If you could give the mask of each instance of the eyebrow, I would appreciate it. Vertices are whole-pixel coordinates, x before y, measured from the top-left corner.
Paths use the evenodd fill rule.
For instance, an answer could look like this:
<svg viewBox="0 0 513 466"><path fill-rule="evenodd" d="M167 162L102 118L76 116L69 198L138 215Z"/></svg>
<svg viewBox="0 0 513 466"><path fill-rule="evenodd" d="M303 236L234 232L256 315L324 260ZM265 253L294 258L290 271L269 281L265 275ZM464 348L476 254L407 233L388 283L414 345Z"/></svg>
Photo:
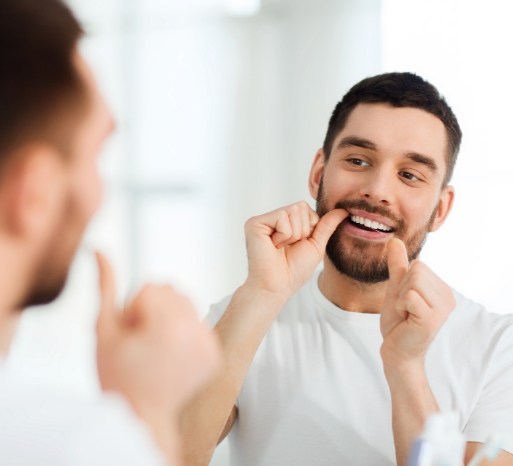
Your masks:
<svg viewBox="0 0 513 466"><path fill-rule="evenodd" d="M348 136L344 138L337 144L336 149L339 150L350 147L358 147L375 151L377 151L377 145L373 142L367 139L355 136ZM435 174L438 170L438 165L432 157L418 153L414 152L406 153L406 157L416 163L422 164Z"/></svg>
<svg viewBox="0 0 513 466"><path fill-rule="evenodd" d="M337 144L336 149L343 149L349 147L359 147L372 150L377 150L376 144L369 140L355 136L348 136L344 138Z"/></svg>
<svg viewBox="0 0 513 466"><path fill-rule="evenodd" d="M436 162L432 157L417 153L408 153L406 157L417 163L421 164L425 166L431 171L435 174L438 170L438 166Z"/></svg>

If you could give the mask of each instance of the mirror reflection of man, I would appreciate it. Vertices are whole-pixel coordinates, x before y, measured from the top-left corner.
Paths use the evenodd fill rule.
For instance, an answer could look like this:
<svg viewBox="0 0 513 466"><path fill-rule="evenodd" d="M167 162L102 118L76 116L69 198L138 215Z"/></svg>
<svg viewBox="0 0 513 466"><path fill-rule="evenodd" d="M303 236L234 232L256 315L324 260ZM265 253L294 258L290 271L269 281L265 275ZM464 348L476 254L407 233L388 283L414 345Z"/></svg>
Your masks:
<svg viewBox="0 0 513 466"><path fill-rule="evenodd" d="M97 161L103 143L113 129L112 117L99 92L90 70L76 48L83 30L66 6L58 0L2 0L0 7L0 287L0 464L13 465L176 465L182 463L178 431L178 416L186 402L212 374L218 360L216 343L209 331L198 320L190 302L170 287L147 285L121 313L117 313L114 277L107 261L99 254L101 306L97 327L98 340L97 355L100 383L106 393L94 402L81 402L29 386L11 371L4 362L22 310L27 306L51 302L59 295L65 283L70 265L88 222L99 206L102 190Z"/></svg>
<svg viewBox="0 0 513 466"><path fill-rule="evenodd" d="M412 73L389 73L365 79L353 87L337 105L332 115L322 149L316 153L309 179L309 191L317 203L316 213L303 201L248 220L245 227L249 267L248 278L230 299L213 308L209 318L221 339L226 361L221 377L193 403L185 419L186 458L192 466L207 464L217 442L229 432L232 462L238 466L300 465L405 466L409 449L430 414L454 409L458 415L458 426L468 439L465 463L493 431L502 433L504 445L496 466L513 466L513 316L496 316L453 290L417 258L428 233L437 230L447 218L454 200L454 190L449 184L461 141L461 130L451 109L433 86ZM314 272L322 258L325 266L321 272Z"/></svg>

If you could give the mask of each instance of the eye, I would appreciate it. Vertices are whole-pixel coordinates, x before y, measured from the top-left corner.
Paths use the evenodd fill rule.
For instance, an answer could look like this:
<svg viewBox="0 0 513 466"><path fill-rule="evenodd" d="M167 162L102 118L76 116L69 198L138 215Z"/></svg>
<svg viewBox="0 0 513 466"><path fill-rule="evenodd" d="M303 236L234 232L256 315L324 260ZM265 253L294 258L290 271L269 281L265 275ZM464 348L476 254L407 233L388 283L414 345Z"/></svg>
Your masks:
<svg viewBox="0 0 513 466"><path fill-rule="evenodd" d="M354 165L360 167L366 167L370 166L370 164L364 160L357 158L350 158L346 160L349 164Z"/></svg>
<svg viewBox="0 0 513 466"><path fill-rule="evenodd" d="M405 171L401 171L400 173L399 171L399 175L409 181L421 181L420 178L410 172Z"/></svg>

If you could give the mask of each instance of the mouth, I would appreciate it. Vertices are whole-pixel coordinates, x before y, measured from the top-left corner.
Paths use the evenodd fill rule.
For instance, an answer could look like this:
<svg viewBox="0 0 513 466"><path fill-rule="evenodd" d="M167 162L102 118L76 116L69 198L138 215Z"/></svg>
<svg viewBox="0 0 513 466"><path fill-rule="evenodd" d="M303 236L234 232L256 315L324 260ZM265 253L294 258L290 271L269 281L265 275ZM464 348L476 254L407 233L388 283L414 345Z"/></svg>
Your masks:
<svg viewBox="0 0 513 466"><path fill-rule="evenodd" d="M388 234L392 234L395 230L390 226L385 224L369 218L357 215L349 215L348 222L355 227L362 230L366 231L383 233Z"/></svg>

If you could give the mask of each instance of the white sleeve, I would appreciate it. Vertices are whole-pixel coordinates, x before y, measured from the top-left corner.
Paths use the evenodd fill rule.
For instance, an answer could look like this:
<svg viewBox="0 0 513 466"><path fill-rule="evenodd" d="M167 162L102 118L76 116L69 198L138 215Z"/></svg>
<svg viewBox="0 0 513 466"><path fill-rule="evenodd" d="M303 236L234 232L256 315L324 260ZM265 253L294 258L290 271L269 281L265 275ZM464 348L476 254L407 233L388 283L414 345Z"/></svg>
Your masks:
<svg viewBox="0 0 513 466"><path fill-rule="evenodd" d="M135 414L125 399L116 394L100 394L97 400L76 399L45 389L32 387L15 378L3 374L0 367L0 465L19 466L108 466L120 465L127 466L164 466L166 463L162 453L155 443L148 429Z"/></svg>
<svg viewBox="0 0 513 466"><path fill-rule="evenodd" d="M68 442L66 464L77 466L110 466L115 465L132 466L163 466L167 464L163 455L157 447L147 428L138 418L124 399L119 396L112 394L106 395L85 414L78 425L73 428L64 440Z"/></svg>
<svg viewBox="0 0 513 466"><path fill-rule="evenodd" d="M486 373L486 381L480 397L465 428L464 432L468 441L485 442L491 434L497 433L503 442L502 448L513 455L513 316L497 336L497 342L488 355L489 361Z"/></svg>
<svg viewBox="0 0 513 466"><path fill-rule="evenodd" d="M223 315L231 300L232 296L231 295L225 297L219 302L210 306L210 310L204 320L207 325L211 328L215 327Z"/></svg>

